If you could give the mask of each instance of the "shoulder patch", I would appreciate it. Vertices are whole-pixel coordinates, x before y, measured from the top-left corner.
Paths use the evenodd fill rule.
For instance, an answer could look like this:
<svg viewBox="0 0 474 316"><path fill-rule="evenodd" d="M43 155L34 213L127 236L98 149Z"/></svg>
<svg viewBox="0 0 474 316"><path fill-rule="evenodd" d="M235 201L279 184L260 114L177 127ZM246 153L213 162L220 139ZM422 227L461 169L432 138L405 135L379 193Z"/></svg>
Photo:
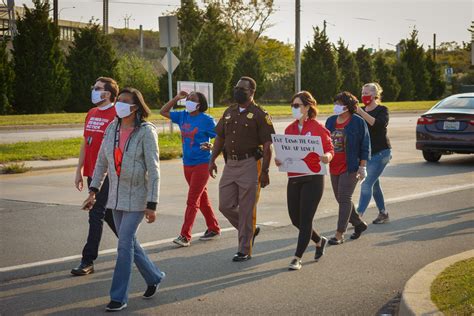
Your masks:
<svg viewBox="0 0 474 316"><path fill-rule="evenodd" d="M268 125L272 126L273 125L271 117L269 114L266 114L265 117L265 121L266 121Z"/></svg>
<svg viewBox="0 0 474 316"><path fill-rule="evenodd" d="M265 114L269 114L268 113L261 105L255 104L254 104L256 108Z"/></svg>

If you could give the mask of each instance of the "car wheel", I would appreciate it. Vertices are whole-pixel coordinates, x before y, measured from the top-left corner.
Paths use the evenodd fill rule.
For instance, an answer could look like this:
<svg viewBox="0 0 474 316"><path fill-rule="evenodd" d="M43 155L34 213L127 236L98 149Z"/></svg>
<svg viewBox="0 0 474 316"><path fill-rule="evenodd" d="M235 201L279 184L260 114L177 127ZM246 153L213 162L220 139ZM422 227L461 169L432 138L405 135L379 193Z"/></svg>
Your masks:
<svg viewBox="0 0 474 316"><path fill-rule="evenodd" d="M438 152L428 151L423 150L423 156L426 161L431 162L438 162L440 159L442 155L442 154Z"/></svg>

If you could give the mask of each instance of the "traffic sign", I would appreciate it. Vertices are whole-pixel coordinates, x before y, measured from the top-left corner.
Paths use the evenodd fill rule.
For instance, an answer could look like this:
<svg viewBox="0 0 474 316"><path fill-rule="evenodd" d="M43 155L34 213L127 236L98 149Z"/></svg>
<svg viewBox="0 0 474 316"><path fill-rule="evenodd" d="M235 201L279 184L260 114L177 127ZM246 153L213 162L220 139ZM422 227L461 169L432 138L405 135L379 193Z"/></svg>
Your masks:
<svg viewBox="0 0 474 316"><path fill-rule="evenodd" d="M160 62L167 72L169 72L168 61L168 54L172 55L171 56L171 73L173 73L175 69L176 69L180 62L180 60L175 56L171 50L170 49Z"/></svg>
<svg viewBox="0 0 474 316"><path fill-rule="evenodd" d="M175 47L179 46L178 35L178 21L176 16L163 16L159 18L159 27L160 47Z"/></svg>

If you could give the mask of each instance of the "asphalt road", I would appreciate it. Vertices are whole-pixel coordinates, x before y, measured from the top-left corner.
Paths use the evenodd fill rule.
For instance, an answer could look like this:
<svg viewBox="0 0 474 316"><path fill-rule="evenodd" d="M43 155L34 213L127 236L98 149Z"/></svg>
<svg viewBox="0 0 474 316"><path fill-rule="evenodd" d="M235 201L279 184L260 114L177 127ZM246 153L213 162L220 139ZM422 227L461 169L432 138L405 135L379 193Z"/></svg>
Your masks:
<svg viewBox="0 0 474 316"><path fill-rule="evenodd" d="M78 209L88 193L78 191L73 187L74 168L40 171L17 175L0 175L0 199L5 200L0 203L1 250L14 243L22 246L9 250L11 255L0 258L0 268L79 254L85 241L87 229L87 213ZM398 217L398 210L391 203L408 199L417 199L426 196L435 196L441 193L464 188L468 188L474 191L474 155L455 155L443 157L440 163L431 164L424 161L420 152L415 149L413 130L410 126L415 118L411 116L403 116L393 120L389 130L393 148L393 159L384 172L382 184L388 204L387 208L394 219ZM156 225L143 225L140 234L141 241L148 242L175 237L179 232L186 203L187 188L182 172L181 160L163 161L161 167L162 180L160 204L158 208L160 219ZM270 186L262 190L257 217L258 222L273 222L272 226L284 226L290 224L286 206L286 174L280 173L273 164L270 171L271 182ZM327 176L323 198L317 211L316 218L322 218L335 215L338 208ZM100 249L111 249L116 247L116 239L106 228ZM209 192L213 206L218 206L218 179L209 182ZM202 216L198 215L194 232L204 231ZM218 219L223 227L230 226L217 210ZM376 212L372 210L365 213L369 220L376 216ZM49 248L51 239L62 241ZM359 188L357 188L353 198L358 201ZM277 123L277 130L283 129L283 123ZM219 160L219 171L222 171L222 160ZM25 230L28 234L17 234ZM19 201L32 203L18 203Z"/></svg>
<svg viewBox="0 0 474 316"><path fill-rule="evenodd" d="M368 231L358 241L349 241L339 246L330 246L325 256L318 262L313 261L314 245L310 245L304 257L302 271L288 271L287 267L295 248L297 232L292 226L277 227L265 226L257 239L252 260L244 263L232 263L231 259L236 247L236 232L225 232L219 240L207 242L197 242L189 248L177 249L168 244L147 248L150 257L168 275L157 296L151 300L143 300L140 296L146 287L136 268L133 274L129 305L127 313L152 315L261 314L286 315L290 314L345 315L367 315L396 313L400 292L405 282L419 269L432 261L470 249L474 243L474 204L472 200L472 189L455 192L407 202L396 203L397 216L387 225L370 225ZM96 263L96 274L84 277L73 277L69 275L70 263L49 265L52 272L33 276L39 272L34 269L24 278L15 277L12 271L6 279L14 278L0 285L0 311L2 315L91 315L102 314L107 303L115 256L103 255ZM332 236L336 217L331 216L315 221L317 229L327 236ZM54 247L65 240L51 240L43 248ZM5 253L20 245L12 244L1 252ZM36 238L26 230L17 234Z"/></svg>
<svg viewBox="0 0 474 316"><path fill-rule="evenodd" d="M83 134L83 128L75 124L68 127L61 126L59 127L40 127L32 129L24 128L20 126L13 129L4 128L0 129L0 144L5 143L11 143L31 141L55 140L68 138L81 137ZM161 132L168 131L169 129L169 123L165 123L161 122L155 123ZM176 125L175 130L179 130L178 126Z"/></svg>
<svg viewBox="0 0 474 316"><path fill-rule="evenodd" d="M472 248L474 244L474 155L455 155L443 157L439 164L426 163L414 146L415 115L400 115L392 118L389 131L393 147L393 158L383 175L382 183L392 221L388 225L372 226L361 240L330 248L326 258L319 263L313 263L309 252L305 257L303 270L290 274L285 269L294 251L297 233L290 224L286 208L286 176L272 166L270 173L271 185L262 191L257 220L265 225L256 245L254 258L249 262L238 265L229 262L237 247L236 232L226 229L220 240L207 243L197 241L188 249L176 249L169 240L179 234L185 203L186 188L180 160L162 162L161 200L157 224L140 226L139 241L150 244L148 248L153 260L169 274L159 296L152 301L144 302L138 296L145 287L139 275L134 273L129 311L144 314L242 314L252 312L258 314L372 314L396 309L398 294L410 276L427 263ZM0 176L0 254L0 315L39 314L101 314L108 299L107 295L114 262L113 250L117 241L109 229L105 227L101 248L108 254L101 255L96 264L97 274L83 278L70 278L69 271L79 260L65 257L79 255L87 235L87 214L78 207L87 194L77 192L73 187L74 168ZM329 236L335 232L337 207L327 178L326 187L315 221L317 229ZM213 206L217 205L217 178L208 184ZM198 233L206 230L202 216L198 215L193 232ZM364 217L370 222L376 215L376 209L370 208ZM217 215L223 228L229 228L229 224L217 210ZM288 122L275 122L277 132L281 132ZM31 267L39 262L52 259L53 263ZM358 188L353 199L358 201ZM218 169L222 172L222 160ZM308 252L315 251L311 245Z"/></svg>

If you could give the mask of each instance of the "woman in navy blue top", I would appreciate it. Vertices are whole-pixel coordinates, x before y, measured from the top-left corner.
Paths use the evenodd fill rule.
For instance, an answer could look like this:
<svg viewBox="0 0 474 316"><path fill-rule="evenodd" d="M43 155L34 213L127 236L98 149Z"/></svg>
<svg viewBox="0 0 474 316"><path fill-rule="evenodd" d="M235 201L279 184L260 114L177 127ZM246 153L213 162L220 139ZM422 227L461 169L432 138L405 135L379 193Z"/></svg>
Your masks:
<svg viewBox="0 0 474 316"><path fill-rule="evenodd" d="M210 140L216 136L214 129L216 124L213 118L204 112L208 109L208 104L204 95L199 92L194 92L188 93L181 91L173 99L163 106L160 112L161 115L168 118L180 128L182 139L184 174L189 186L184 222L180 234L173 242L178 245L184 247L190 246L192 228L196 217L197 211L200 209L205 218L207 226L207 230L200 238L200 240L210 240L220 236L220 229L208 196L207 185L210 176L208 170L208 166L211 154L210 151L212 147ZM178 101L186 98L185 111L171 111Z"/></svg>

